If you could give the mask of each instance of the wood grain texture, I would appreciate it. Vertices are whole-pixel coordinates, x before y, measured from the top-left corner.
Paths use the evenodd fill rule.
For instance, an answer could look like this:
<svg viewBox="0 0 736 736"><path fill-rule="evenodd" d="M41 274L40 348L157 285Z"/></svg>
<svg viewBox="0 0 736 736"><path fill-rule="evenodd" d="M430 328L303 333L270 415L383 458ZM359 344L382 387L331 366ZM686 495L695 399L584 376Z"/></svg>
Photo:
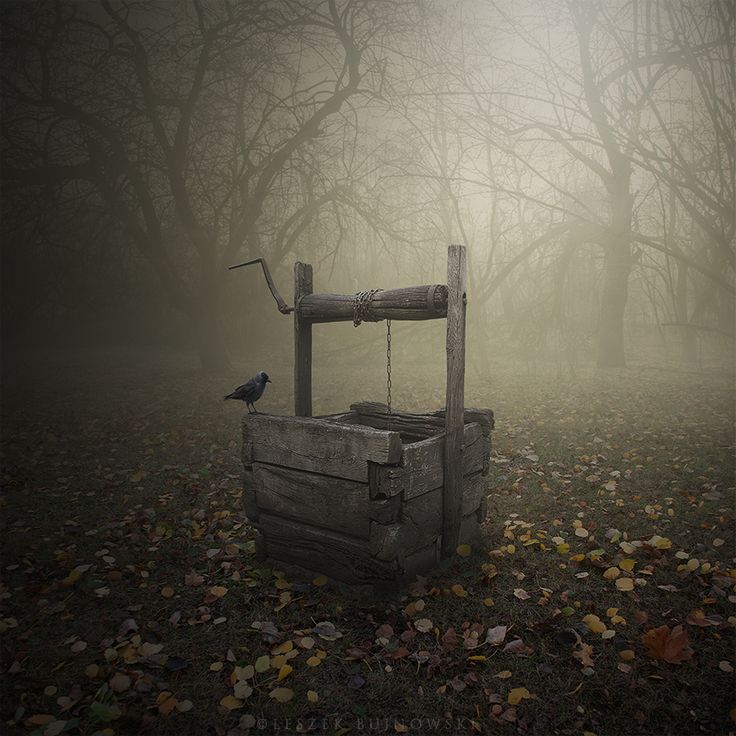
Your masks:
<svg viewBox="0 0 736 736"><path fill-rule="evenodd" d="M248 521L251 522L257 521L259 509L256 499L256 483L252 469L245 469L242 474L243 486L243 507Z"/></svg>
<svg viewBox="0 0 736 736"><path fill-rule="evenodd" d="M358 425L347 425L311 418L277 416L264 414L246 414L243 418L243 442L251 446L251 461L270 464L364 482L368 482L368 463L395 464L400 460L402 449L399 433L382 431Z"/></svg>
<svg viewBox="0 0 736 736"><path fill-rule="evenodd" d="M391 417L391 426L398 431L415 432L425 432L427 437L445 431L445 408L427 413L412 413L393 410ZM388 409L386 404L375 402L356 402L350 406L351 413L359 414L360 421L368 426L385 429L388 421ZM491 409L464 408L464 424L476 422L482 426L484 436L489 437L494 426L494 415Z"/></svg>
<svg viewBox="0 0 736 736"><path fill-rule="evenodd" d="M308 472L259 463L254 463L253 470L255 488L254 501L259 511L270 513L321 528L331 529L349 535L365 539L370 537L372 520L385 525L398 521L400 498L371 501L368 484Z"/></svg>
<svg viewBox="0 0 736 736"><path fill-rule="evenodd" d="M443 488L439 487L433 490L402 503L399 520L402 527L402 545L405 550L415 549L419 546L425 544L431 539L441 535L443 527L442 519L443 507ZM484 500L487 488L487 480L479 473L464 478L461 511L461 517L473 515L477 519L478 511Z"/></svg>
<svg viewBox="0 0 736 736"><path fill-rule="evenodd" d="M444 434L404 446L400 463L395 466L370 464L369 479L372 498L390 497L400 493L407 500L442 486L444 482ZM479 424L473 423L464 426L462 462L463 474L471 474L484 471L487 467L489 451L489 447Z"/></svg>
<svg viewBox="0 0 736 736"><path fill-rule="evenodd" d="M464 411L465 336L466 302L466 254L464 246L452 245L448 247L448 276L447 280L448 294L446 351L447 359L444 484L442 518L443 523L442 542L442 555L447 558L454 554L460 537L463 474L462 465L462 454Z"/></svg>
<svg viewBox="0 0 736 736"><path fill-rule="evenodd" d="M313 290L313 282L312 265L296 262L294 268L294 387L295 416L312 416L312 324L300 315L298 307L301 300L311 294Z"/></svg>
<svg viewBox="0 0 736 736"><path fill-rule="evenodd" d="M381 291L373 295L371 303L371 313L376 319L409 320L422 320L444 318L447 312L447 286L437 284L417 286ZM296 310L302 319L314 323L345 321L353 321L354 295L324 294L311 294L296 304Z"/></svg>
<svg viewBox="0 0 736 736"><path fill-rule="evenodd" d="M368 543L337 533L288 520L262 512L257 526L264 537L265 554L274 559L293 563L351 584L371 584L395 580L400 572L397 559L381 560L372 553Z"/></svg>

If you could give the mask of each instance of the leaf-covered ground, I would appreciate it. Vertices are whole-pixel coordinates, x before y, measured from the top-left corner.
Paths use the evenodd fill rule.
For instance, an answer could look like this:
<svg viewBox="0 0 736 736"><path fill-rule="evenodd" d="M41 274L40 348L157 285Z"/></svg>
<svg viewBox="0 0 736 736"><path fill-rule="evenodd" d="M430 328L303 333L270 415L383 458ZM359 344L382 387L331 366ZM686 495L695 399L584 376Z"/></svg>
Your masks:
<svg viewBox="0 0 736 736"><path fill-rule="evenodd" d="M443 569L395 597L379 598L320 577L296 580L255 561L251 531L242 518L238 435L241 406L220 399L242 376L202 377L192 368L110 354L105 360L68 360L43 369L35 359L4 379L1 621L2 639L2 718L7 733L77 734L464 733L576 734L725 734L734 731L735 614L733 377L725 374L632 369L608 375L589 371L573 379L494 366L486 379L469 379L467 404L492 407L497 416L484 547L464 548ZM420 377L403 393L402 409L437 408L442 379ZM359 397L347 390L348 379L322 375L320 386L330 385L330 409L383 395L378 382ZM287 411L289 374L285 368L260 405L263 411Z"/></svg>

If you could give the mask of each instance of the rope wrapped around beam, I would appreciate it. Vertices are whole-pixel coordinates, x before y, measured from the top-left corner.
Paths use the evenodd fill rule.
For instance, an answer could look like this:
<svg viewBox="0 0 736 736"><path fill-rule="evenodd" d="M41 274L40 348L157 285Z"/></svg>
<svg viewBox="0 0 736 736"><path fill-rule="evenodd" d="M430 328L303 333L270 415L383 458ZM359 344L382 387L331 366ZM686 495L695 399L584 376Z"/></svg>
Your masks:
<svg viewBox="0 0 736 736"><path fill-rule="evenodd" d="M376 322L381 321L382 317L376 317L372 311L372 299L374 294L384 291L381 289L373 289L356 292L353 302L353 323L356 328L364 321L369 322Z"/></svg>

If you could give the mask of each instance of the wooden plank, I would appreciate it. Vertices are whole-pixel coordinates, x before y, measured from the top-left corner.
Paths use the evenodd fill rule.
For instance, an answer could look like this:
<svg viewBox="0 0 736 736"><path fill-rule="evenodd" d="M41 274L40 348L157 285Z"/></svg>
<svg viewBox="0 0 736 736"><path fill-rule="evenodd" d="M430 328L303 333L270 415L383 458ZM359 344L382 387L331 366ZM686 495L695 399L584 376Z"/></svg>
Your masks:
<svg viewBox="0 0 736 736"><path fill-rule="evenodd" d="M256 491L254 497L258 512L268 512L303 523L334 530L353 536L366 539L370 537L371 521L387 524L397 521L400 507L400 498L377 500L370 500L369 486L365 483L259 463L254 463L253 470Z"/></svg>
<svg viewBox="0 0 736 736"><path fill-rule="evenodd" d="M399 433L382 431L363 426L342 424L311 418L277 416L258 413L243 415L243 441L251 445L252 462L257 462L297 469L363 482L368 482L368 463L395 464L400 460L402 447Z"/></svg>
<svg viewBox="0 0 736 736"><path fill-rule="evenodd" d="M402 544L405 549L413 549L442 534L443 488L439 487L420 496L415 497L403 503L400 512L399 521L402 526ZM479 509L482 505L487 489L487 482L480 472L464 478L461 512L462 517L470 515L477 517Z"/></svg>
<svg viewBox="0 0 736 736"><path fill-rule="evenodd" d="M444 485L444 434L432 438L404 446L401 461L397 466L370 465L369 478L372 498L390 497L397 494L402 494L404 499L409 499ZM488 464L489 448L487 440L483 437L480 425L473 423L464 427L463 474L472 474L486 469Z"/></svg>
<svg viewBox="0 0 736 736"><path fill-rule="evenodd" d="M462 519L462 451L464 416L465 333L466 303L466 254L464 246L452 245L448 249L448 280L447 338L446 342L447 364L445 437L445 462L444 466L442 554L445 558L452 556L458 544Z"/></svg>
<svg viewBox="0 0 736 736"><path fill-rule="evenodd" d="M273 559L295 564L352 584L370 584L396 580L400 572L397 560L379 560L371 552L368 542L334 532L287 520L271 514L261 513L258 527L263 536L265 553Z"/></svg>
<svg viewBox="0 0 736 736"><path fill-rule="evenodd" d="M296 261L294 268L294 387L295 416L312 416L312 326L310 322L302 317L298 308L300 301L312 293L313 289L313 282L312 265Z"/></svg>
<svg viewBox="0 0 736 736"><path fill-rule="evenodd" d="M447 286L439 284L408 287L381 291L374 294L371 300L370 313L375 319L370 321L378 321L383 319L402 320L422 320L444 318L447 313ZM355 295L323 294L309 294L294 306L302 319L315 323L343 321L352 321L354 316L353 309Z"/></svg>
<svg viewBox="0 0 736 736"><path fill-rule="evenodd" d="M256 502L255 481L253 472L250 468L243 471L243 506L248 522L256 522L258 518L258 506Z"/></svg>
<svg viewBox="0 0 736 736"><path fill-rule="evenodd" d="M392 411L391 418L391 426L399 431L425 433L427 437L445 431L445 410L441 409L432 412L424 413L415 413ZM375 402L358 402L350 405L351 412L355 412L360 415L361 421L369 426L385 429L388 422L388 408L386 404ZM482 426L484 436L489 437L494 426L494 415L491 409L464 408L464 424L476 422Z"/></svg>

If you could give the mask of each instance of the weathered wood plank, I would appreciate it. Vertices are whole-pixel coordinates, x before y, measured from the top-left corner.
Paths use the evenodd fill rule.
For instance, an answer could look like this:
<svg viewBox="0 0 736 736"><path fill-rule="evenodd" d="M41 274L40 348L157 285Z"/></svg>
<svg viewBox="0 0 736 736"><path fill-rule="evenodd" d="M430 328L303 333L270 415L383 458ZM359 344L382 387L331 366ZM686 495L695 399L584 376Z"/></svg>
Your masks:
<svg viewBox="0 0 736 736"><path fill-rule="evenodd" d="M245 469L242 474L243 484L243 507L247 518L249 522L255 522L258 518L258 505L256 501L255 482L253 471L250 469Z"/></svg>
<svg viewBox="0 0 736 736"><path fill-rule="evenodd" d="M439 284L408 287L381 291L374 294L371 301L370 312L376 320L386 319L399 320L422 320L444 318L447 313L447 286ZM354 320L353 308L355 295L323 294L310 294L294 305L301 319L316 323Z"/></svg>
<svg viewBox="0 0 736 736"><path fill-rule="evenodd" d="M262 512L257 526L263 535L265 553L274 559L293 563L351 584L371 584L395 580L400 571L397 560L381 560L371 554L368 542L345 536L338 533L301 524Z"/></svg>
<svg viewBox="0 0 736 736"><path fill-rule="evenodd" d="M372 497L376 498L392 496L401 493L404 499L409 499L444 485L444 434L404 446L400 464L396 466L384 466L371 464L369 475ZM465 425L464 432L463 459L463 474L470 474L487 469L489 450L488 441L483 437L480 425L474 423Z"/></svg>
<svg viewBox="0 0 736 736"><path fill-rule="evenodd" d="M445 408L427 413L411 413L392 410L391 419L392 430L423 433L429 436L445 431ZM360 415L362 421L369 426L385 429L388 421L388 405L378 402L357 402L350 405L350 410ZM484 436L489 437L494 425L494 418L493 411L489 409L464 408L464 424L476 422L482 426Z"/></svg>
<svg viewBox="0 0 736 736"><path fill-rule="evenodd" d="M366 539L370 538L371 520L385 525L398 521L400 498L371 500L368 485L364 483L255 462L253 469L255 488L254 500L260 511L276 514L296 521Z"/></svg>
<svg viewBox="0 0 736 736"><path fill-rule="evenodd" d="M243 445L251 443L251 461L299 469L364 482L368 482L368 463L395 464L400 460L402 447L399 433L382 431L359 425L347 425L311 418L274 416L260 413L243 415Z"/></svg>
<svg viewBox="0 0 736 736"><path fill-rule="evenodd" d="M461 524L463 472L462 465L462 451L464 415L465 333L466 307L466 254L464 246L452 245L448 249L448 279L447 337L446 341L447 365L445 433L445 463L442 517L442 555L447 558L453 555L458 544Z"/></svg>
<svg viewBox="0 0 736 736"><path fill-rule="evenodd" d="M311 294L313 290L313 282L312 265L296 262L294 268L294 387L295 416L311 416L312 412L312 326L310 321L303 318L298 308L301 300Z"/></svg>
<svg viewBox="0 0 736 736"><path fill-rule="evenodd" d="M414 549L442 533L443 493L443 488L439 487L420 496L415 497L402 503L399 521L402 526L402 535L401 542L404 549ZM461 512L461 516L473 515L477 516L487 490L487 480L479 473L464 478Z"/></svg>

